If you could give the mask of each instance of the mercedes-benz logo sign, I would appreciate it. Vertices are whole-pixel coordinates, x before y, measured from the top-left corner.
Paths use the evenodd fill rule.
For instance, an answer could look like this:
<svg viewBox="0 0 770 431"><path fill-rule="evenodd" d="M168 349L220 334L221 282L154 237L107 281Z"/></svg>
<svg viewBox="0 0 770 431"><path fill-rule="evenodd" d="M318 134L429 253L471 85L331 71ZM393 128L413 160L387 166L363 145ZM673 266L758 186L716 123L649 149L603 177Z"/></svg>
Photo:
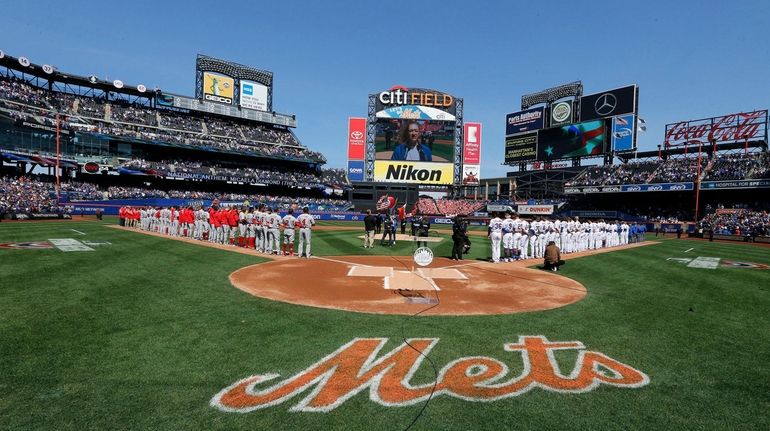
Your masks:
<svg viewBox="0 0 770 431"><path fill-rule="evenodd" d="M360 131L355 131L351 133L351 137L354 139L359 140L363 138L363 133Z"/></svg>
<svg viewBox="0 0 770 431"><path fill-rule="evenodd" d="M617 102L616 98L613 94L609 93L605 93L598 98L595 103L595 111L598 115L602 116L606 116L610 114L615 110L617 106Z"/></svg>

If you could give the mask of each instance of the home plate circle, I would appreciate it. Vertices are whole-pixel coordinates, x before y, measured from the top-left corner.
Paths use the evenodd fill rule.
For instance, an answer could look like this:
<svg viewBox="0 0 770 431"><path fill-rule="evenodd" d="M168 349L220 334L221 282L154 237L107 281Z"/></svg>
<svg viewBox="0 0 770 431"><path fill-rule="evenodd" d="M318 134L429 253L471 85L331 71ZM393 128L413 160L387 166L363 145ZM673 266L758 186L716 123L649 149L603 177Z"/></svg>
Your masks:
<svg viewBox="0 0 770 431"><path fill-rule="evenodd" d="M437 257L428 267L414 269L413 256L396 257L382 256L343 256L334 258L316 257L309 259L283 259L241 268L230 275L230 281L235 287L260 298L300 305L365 313L409 315L425 310L426 304L436 305L423 313L427 315L478 315L507 314L560 308L585 298L586 290L582 284L554 273L519 266L470 261L460 262Z"/></svg>

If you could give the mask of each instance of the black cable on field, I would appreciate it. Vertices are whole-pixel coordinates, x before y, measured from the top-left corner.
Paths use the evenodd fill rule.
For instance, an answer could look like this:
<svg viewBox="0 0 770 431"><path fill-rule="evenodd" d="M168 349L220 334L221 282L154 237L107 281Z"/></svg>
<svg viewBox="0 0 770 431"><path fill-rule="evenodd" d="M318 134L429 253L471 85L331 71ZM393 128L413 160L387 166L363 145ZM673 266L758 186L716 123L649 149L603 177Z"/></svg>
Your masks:
<svg viewBox="0 0 770 431"><path fill-rule="evenodd" d="M424 412L432 399L438 382L438 370L435 364L430 357L410 344L405 335L405 324L408 319L414 318L440 305L440 301L438 291L434 289L434 293L436 298L436 303L426 308L421 310L414 314L408 316L401 321L401 333L402 341L408 346L420 354L432 367L434 374L434 380L428 397L423 404L421 409L414 417L404 430L405 431L409 430L414 425ZM410 269L407 264L390 255L391 259L397 262L406 269ZM427 279L421 275L418 276L427 282Z"/></svg>

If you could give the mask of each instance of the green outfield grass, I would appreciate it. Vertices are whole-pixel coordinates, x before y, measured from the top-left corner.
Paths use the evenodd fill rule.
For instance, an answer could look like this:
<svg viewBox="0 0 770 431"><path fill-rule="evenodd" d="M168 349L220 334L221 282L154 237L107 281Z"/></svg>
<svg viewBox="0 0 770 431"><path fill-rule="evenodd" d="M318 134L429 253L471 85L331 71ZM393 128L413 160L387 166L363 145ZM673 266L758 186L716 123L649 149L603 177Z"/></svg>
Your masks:
<svg viewBox="0 0 770 431"><path fill-rule="evenodd" d="M570 260L560 273L586 285L589 294L582 301L556 310L489 317L409 317L370 315L297 306L256 298L230 286L227 275L238 268L261 262L260 258L109 228L98 222L75 221L56 223L0 223L0 243L66 238L109 243L89 252L0 249L0 430L259 430L268 429L403 430L421 410L422 403L406 407L385 407L370 401L366 390L326 414L289 411L308 391L279 405L249 413L225 413L208 405L214 395L237 380L256 374L279 373L282 380L296 374L356 337L389 337L381 355L400 345L403 338L441 338L429 356L438 369L463 356L489 356L505 363L515 375L522 371L522 356L502 349L521 335L542 335L553 341L581 341L590 350L600 352L646 373L651 380L648 386L633 389L603 386L584 394L564 394L535 389L517 397L491 402L471 402L445 396L434 397L412 429L427 430L574 429L640 429L758 430L770 428L770 270L719 268L712 270L691 268L666 258L715 257L770 265L770 248L668 239L656 245ZM394 248L361 249L361 223L350 224L355 231L314 231L314 255L379 254L410 254L412 245L406 242ZM411 382L421 385L434 380L433 368L425 360ZM470 259L486 258L488 243L485 238L475 237ZM572 351L557 352L556 359L567 375L577 355ZM449 256L449 239L436 246L436 255Z"/></svg>

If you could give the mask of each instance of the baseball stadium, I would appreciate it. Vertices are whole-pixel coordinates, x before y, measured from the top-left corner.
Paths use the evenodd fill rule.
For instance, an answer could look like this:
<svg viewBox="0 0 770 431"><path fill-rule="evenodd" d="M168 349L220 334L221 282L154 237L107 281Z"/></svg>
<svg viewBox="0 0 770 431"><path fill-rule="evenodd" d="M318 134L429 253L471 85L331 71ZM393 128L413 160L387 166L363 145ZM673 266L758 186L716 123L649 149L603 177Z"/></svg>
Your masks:
<svg viewBox="0 0 770 431"><path fill-rule="evenodd" d="M660 123L665 133L644 149L637 141L647 132L645 87L639 84L597 86L579 81L514 88L521 100L482 125L480 101L426 84L412 86L387 82L357 95L360 110L340 119L343 134L330 138L347 153L341 165L332 150L305 137L298 108L277 112L279 73L204 54L195 56L194 93L186 95L139 83L95 76L82 69L60 70L30 50L28 57L7 46L0 59L0 430L255 430L490 430L494 429L697 430L770 430L770 163L767 109L755 107ZM490 136L498 136L505 151L492 154ZM487 175L491 165L504 165L505 175Z"/></svg>

